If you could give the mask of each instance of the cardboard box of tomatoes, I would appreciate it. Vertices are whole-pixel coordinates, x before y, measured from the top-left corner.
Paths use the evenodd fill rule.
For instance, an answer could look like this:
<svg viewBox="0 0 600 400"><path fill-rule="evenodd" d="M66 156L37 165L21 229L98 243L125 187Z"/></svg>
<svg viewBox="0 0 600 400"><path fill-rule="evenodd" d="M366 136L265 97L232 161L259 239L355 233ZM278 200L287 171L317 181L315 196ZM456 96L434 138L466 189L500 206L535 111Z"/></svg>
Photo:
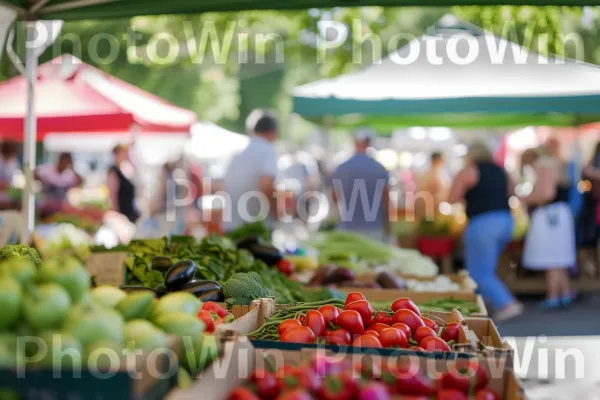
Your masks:
<svg viewBox="0 0 600 400"><path fill-rule="evenodd" d="M203 378L190 388L171 392L166 400L195 400L199 398L207 400L363 400L369 399L386 400L404 399L429 400L524 400L522 386L511 370L497 363L475 357L447 360L418 357L411 355L381 355L370 353L333 353L325 349L281 349L263 348L244 337L236 337L226 344L222 359L204 372Z"/></svg>

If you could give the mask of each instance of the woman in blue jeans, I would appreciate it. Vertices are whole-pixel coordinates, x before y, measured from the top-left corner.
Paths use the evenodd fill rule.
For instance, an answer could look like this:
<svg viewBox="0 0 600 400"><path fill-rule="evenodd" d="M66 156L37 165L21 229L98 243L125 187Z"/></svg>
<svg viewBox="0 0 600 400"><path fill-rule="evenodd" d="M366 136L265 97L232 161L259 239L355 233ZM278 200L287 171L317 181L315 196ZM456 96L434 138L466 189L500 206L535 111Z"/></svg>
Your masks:
<svg viewBox="0 0 600 400"><path fill-rule="evenodd" d="M470 148L467 155L465 167L457 174L451 188L448 201L451 203L466 202L466 212L469 222L464 235L466 266L471 276L478 285L478 290L496 311L495 320L504 321L519 316L523 311L523 305L516 300L496 274L499 257L510 241L513 230L513 222L508 200L513 193L514 187L505 170L494 163L493 155L484 143L474 143Z"/></svg>

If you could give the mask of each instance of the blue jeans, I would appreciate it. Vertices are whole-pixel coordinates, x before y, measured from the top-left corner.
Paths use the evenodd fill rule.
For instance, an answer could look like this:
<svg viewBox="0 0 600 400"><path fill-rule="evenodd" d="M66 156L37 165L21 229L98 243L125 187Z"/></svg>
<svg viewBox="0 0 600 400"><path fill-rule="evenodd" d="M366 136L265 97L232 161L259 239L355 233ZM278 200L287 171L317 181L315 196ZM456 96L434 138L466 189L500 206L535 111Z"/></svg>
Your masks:
<svg viewBox="0 0 600 400"><path fill-rule="evenodd" d="M499 257L510 241L513 230L513 220L509 211L492 211L471 218L464 234L466 266L469 273L478 286L478 292L497 310L501 309L512 303L514 299L512 295L501 280L497 277L496 273Z"/></svg>

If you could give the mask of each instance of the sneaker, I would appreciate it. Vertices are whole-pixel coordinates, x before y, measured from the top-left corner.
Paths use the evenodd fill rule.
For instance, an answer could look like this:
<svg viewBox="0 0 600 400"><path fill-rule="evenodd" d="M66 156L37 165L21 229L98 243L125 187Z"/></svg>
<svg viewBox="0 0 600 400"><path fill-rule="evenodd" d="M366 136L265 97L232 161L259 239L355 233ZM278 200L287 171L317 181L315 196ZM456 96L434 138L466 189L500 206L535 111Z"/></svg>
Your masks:
<svg viewBox="0 0 600 400"><path fill-rule="evenodd" d="M523 313L524 309L523 303L516 302L495 313L494 319L499 322L504 322L517 317Z"/></svg>
<svg viewBox="0 0 600 400"><path fill-rule="evenodd" d="M538 303L538 308L543 311L551 311L556 310L562 307L563 305L562 298L550 298Z"/></svg>

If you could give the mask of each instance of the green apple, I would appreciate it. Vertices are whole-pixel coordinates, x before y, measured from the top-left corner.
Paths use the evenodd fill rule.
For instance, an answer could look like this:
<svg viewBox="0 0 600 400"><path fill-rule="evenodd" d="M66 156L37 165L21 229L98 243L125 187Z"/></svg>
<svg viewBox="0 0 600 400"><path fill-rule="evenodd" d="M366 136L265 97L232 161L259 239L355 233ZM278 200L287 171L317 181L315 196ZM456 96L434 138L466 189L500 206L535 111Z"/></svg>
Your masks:
<svg viewBox="0 0 600 400"><path fill-rule="evenodd" d="M79 368L82 364L82 360L83 350L80 342L69 333L58 331L47 331L41 333L39 337L46 345L47 352L41 355L40 365L50 367L70 369Z"/></svg>
<svg viewBox="0 0 600 400"><path fill-rule="evenodd" d="M13 326L19 318L21 313L21 309L22 291L21 287L15 279L7 276L0 278L0 330L6 329Z"/></svg>
<svg viewBox="0 0 600 400"><path fill-rule="evenodd" d="M71 300L69 295L65 289L56 283L44 283L37 286L32 286L23 297L23 315L25 320L34 330L39 331L50 329L59 326L62 321L67 314L71 305Z"/></svg>
<svg viewBox="0 0 600 400"><path fill-rule="evenodd" d="M185 355L183 362L193 376L199 374L215 360L220 356L220 347L217 338L213 335L204 334L198 337L190 343L189 341L185 340L183 342Z"/></svg>
<svg viewBox="0 0 600 400"><path fill-rule="evenodd" d="M192 340L198 337L204 332L205 326L203 322L196 317L182 312L174 312L160 315L155 321L156 326L169 334L177 335L181 337L190 337Z"/></svg>
<svg viewBox="0 0 600 400"><path fill-rule="evenodd" d="M90 280L89 274L82 263L73 257L55 257L44 262L39 269L37 277L40 282L51 282L58 283L66 289L70 296L73 303L77 303L89 290Z"/></svg>
<svg viewBox="0 0 600 400"><path fill-rule="evenodd" d="M108 308L114 308L122 300L128 296L126 292L114 286L106 285L102 285L91 290L91 296L94 301Z"/></svg>
<svg viewBox="0 0 600 400"><path fill-rule="evenodd" d="M125 324L125 335L126 345L129 349L152 350L167 347L167 335L152 324L145 320L138 319L130 321Z"/></svg>
<svg viewBox="0 0 600 400"><path fill-rule="evenodd" d="M123 343L124 337L123 329L124 325L123 319L119 313L114 310L105 308L94 303L80 304L72 308L69 312L63 326L64 330L69 332L77 339L81 342L84 348L94 342L106 340L114 341L118 343Z"/></svg>
<svg viewBox="0 0 600 400"><path fill-rule="evenodd" d="M85 347L84 354L84 359L88 368L107 368L111 367L114 368L118 367L123 357L123 347L121 343L113 341L98 341L92 343Z"/></svg>
<svg viewBox="0 0 600 400"><path fill-rule="evenodd" d="M12 368L24 365L25 359L25 354L22 348L17 347L17 335L12 333L4 332L0 334L0 367L5 368Z"/></svg>
<svg viewBox="0 0 600 400"><path fill-rule="evenodd" d="M25 284L32 281L37 269L33 262L27 257L21 257L23 258L14 259L7 261L2 262L0 265L0 275L4 276L8 276L13 278L21 284Z"/></svg>
<svg viewBox="0 0 600 400"><path fill-rule="evenodd" d="M154 295L149 292L135 292L128 295L117 304L116 310L119 311L126 321L136 319L144 319L148 318L152 309L154 302Z"/></svg>
<svg viewBox="0 0 600 400"><path fill-rule="evenodd" d="M196 316L203 303L192 294L187 292L174 292L165 295L155 302L152 314L152 320L156 320L160 315L173 312L183 312L191 315Z"/></svg>

